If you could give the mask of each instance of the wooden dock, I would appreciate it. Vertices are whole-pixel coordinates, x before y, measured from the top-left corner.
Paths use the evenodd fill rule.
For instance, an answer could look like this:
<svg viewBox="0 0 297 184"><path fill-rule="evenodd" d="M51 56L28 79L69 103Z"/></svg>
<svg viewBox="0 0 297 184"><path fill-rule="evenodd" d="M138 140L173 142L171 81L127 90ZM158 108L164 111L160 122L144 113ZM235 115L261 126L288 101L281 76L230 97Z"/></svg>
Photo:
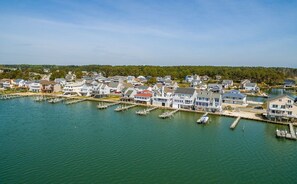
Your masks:
<svg viewBox="0 0 297 184"><path fill-rule="evenodd" d="M230 129L235 129L241 118L240 116L238 117L237 117L235 121L231 124Z"/></svg>
<svg viewBox="0 0 297 184"><path fill-rule="evenodd" d="M18 98L22 97L24 96L18 95L1 95L0 98L0 100L6 100Z"/></svg>
<svg viewBox="0 0 297 184"><path fill-rule="evenodd" d="M196 122L198 123L201 122L203 117L208 115L208 112L207 112L201 116Z"/></svg>
<svg viewBox="0 0 297 184"><path fill-rule="evenodd" d="M277 128L276 133L276 137L280 138L284 138L288 139L295 140L297 139L296 136L296 132L292 123L289 123L289 132L286 130L278 130Z"/></svg>
<svg viewBox="0 0 297 184"><path fill-rule="evenodd" d="M67 105L69 105L79 103L85 101L85 99L80 99L82 100L69 100L64 103Z"/></svg>
<svg viewBox="0 0 297 184"><path fill-rule="evenodd" d="M159 115L159 117L164 119L167 118L171 117L172 116L177 112L180 110L178 109L176 109L176 110L168 112L164 112L163 114Z"/></svg>
<svg viewBox="0 0 297 184"><path fill-rule="evenodd" d="M48 104L49 103L55 104L61 102L65 100L65 98L55 98L48 100Z"/></svg>
<svg viewBox="0 0 297 184"><path fill-rule="evenodd" d="M113 103L101 103L100 105L100 102L97 106L98 109L105 109L111 106L118 105L116 104L120 104L120 102L117 102Z"/></svg>
<svg viewBox="0 0 297 184"><path fill-rule="evenodd" d="M158 109L158 107L153 107L151 108L142 110L136 111L136 114L139 115L146 115L150 113L152 111L156 109Z"/></svg>
<svg viewBox="0 0 297 184"><path fill-rule="evenodd" d="M117 112L123 111L127 110L136 106L137 105L130 105L128 106L119 106L115 109L113 109Z"/></svg>

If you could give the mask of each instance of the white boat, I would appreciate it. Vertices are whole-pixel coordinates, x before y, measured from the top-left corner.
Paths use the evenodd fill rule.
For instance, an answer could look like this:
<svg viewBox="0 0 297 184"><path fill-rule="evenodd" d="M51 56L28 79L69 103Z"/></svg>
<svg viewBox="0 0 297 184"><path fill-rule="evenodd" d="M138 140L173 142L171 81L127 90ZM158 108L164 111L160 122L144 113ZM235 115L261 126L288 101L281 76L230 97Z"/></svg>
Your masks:
<svg viewBox="0 0 297 184"><path fill-rule="evenodd" d="M206 124L208 122L209 118L208 116L202 116L197 123L202 124Z"/></svg>

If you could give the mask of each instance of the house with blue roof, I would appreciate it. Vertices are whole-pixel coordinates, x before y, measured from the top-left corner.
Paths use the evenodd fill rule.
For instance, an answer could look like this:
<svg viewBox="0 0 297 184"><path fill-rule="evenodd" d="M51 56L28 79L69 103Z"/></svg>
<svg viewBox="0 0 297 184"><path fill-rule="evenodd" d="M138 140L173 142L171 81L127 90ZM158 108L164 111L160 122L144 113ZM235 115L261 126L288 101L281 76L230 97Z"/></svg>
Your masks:
<svg viewBox="0 0 297 184"><path fill-rule="evenodd" d="M235 90L230 90L232 91L223 94L223 103L231 104L246 105L247 103L246 95L241 93L239 92L241 91Z"/></svg>

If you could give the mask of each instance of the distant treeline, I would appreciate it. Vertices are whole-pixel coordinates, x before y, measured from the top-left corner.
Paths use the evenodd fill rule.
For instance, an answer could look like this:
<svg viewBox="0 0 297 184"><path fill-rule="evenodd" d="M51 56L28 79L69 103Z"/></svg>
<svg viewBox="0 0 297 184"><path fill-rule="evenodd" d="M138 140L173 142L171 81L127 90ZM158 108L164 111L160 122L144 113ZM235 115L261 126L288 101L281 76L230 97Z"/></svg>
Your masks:
<svg viewBox="0 0 297 184"><path fill-rule="evenodd" d="M65 74L69 71L75 72L78 76L78 77L82 75L81 71L85 71L92 72L90 71L101 72L105 76L112 76L119 75L126 76L128 75L139 76L139 75L156 77L159 76L171 75L173 79L179 80L183 80L186 75L190 75L195 74L200 75L206 75L214 79L216 75L222 76L222 79L231 79L235 81L239 81L243 79L249 79L256 83L264 82L268 84L275 84L282 83L284 79L289 78L293 78L297 77L297 68L264 67L239 67L217 66L129 66L131 65L125 66L95 65L71 66L43 65L2 65L0 68L16 68L19 70L4 73L0 74L0 78L22 78L22 75L29 77L29 72L44 73L43 68L49 69L52 74L52 78L65 77Z"/></svg>

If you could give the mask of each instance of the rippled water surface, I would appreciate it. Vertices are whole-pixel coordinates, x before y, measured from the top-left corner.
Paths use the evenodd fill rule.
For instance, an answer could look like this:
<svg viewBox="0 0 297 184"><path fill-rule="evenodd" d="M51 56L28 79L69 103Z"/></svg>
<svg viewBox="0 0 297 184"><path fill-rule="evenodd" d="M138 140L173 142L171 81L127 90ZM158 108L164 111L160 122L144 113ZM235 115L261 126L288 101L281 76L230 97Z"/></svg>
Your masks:
<svg viewBox="0 0 297 184"><path fill-rule="evenodd" d="M276 139L274 133L277 126L253 121L241 120L237 128L233 131L228 128L234 119L226 117L210 116L211 122L205 126L197 125L195 122L202 114L179 112L171 119L162 120L157 117L163 110L157 110L144 117L135 115L136 108L123 112L113 112L114 107L101 111L96 109L96 102L84 102L72 105L37 103L28 98L3 101L0 101L0 183L297 183L297 142L293 141Z"/></svg>

